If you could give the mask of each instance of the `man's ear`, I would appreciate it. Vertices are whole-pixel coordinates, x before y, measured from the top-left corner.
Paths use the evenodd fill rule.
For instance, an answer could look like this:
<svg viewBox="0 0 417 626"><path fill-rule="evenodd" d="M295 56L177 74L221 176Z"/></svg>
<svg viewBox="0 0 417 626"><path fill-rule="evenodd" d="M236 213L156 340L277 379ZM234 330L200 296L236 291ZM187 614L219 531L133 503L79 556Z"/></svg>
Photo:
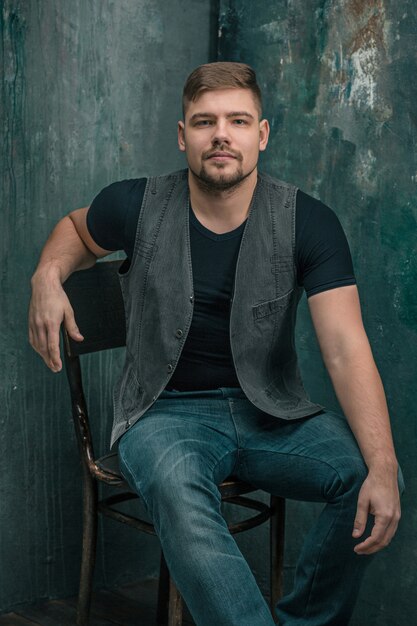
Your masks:
<svg viewBox="0 0 417 626"><path fill-rule="evenodd" d="M259 141L259 150L263 152L266 148L268 143L270 128L268 120L264 119L260 121L260 127L259 125L260 130Z"/></svg>
<svg viewBox="0 0 417 626"><path fill-rule="evenodd" d="M180 151L185 152L185 131L184 122L182 121L178 121L178 146Z"/></svg>

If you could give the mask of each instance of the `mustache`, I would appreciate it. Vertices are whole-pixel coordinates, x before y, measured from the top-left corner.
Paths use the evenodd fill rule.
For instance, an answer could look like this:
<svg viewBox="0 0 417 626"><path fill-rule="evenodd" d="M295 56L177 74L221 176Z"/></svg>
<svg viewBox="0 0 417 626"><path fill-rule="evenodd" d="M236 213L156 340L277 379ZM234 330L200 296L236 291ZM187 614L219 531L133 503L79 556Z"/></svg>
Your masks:
<svg viewBox="0 0 417 626"><path fill-rule="evenodd" d="M203 152L202 156L203 160L207 160L218 153L221 153L225 155L231 156L237 160L242 162L242 157L241 153L230 149L222 145L221 145L208 151Z"/></svg>

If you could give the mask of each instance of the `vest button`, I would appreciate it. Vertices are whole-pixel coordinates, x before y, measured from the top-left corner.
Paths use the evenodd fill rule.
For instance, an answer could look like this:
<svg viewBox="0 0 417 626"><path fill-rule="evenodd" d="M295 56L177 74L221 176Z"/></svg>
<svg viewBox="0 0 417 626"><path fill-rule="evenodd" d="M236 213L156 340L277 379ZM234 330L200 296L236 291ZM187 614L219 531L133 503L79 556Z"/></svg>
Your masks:
<svg viewBox="0 0 417 626"><path fill-rule="evenodd" d="M181 338L183 334L183 331L181 329L177 329L175 333L175 335L177 338Z"/></svg>
<svg viewBox="0 0 417 626"><path fill-rule="evenodd" d="M172 364L168 364L167 367L167 372L169 373L173 371L173 367Z"/></svg>

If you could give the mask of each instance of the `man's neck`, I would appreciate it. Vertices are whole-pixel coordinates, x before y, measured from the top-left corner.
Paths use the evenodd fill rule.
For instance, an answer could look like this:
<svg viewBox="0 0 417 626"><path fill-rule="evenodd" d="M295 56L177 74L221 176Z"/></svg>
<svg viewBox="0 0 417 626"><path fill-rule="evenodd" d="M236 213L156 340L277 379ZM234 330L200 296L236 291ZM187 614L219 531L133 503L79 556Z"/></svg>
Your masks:
<svg viewBox="0 0 417 626"><path fill-rule="evenodd" d="M189 171L188 178L190 193L190 202L194 213L199 221L208 229L215 233L220 234L231 231L240 226L248 216L250 205L257 182L257 171L255 168L251 174L238 185L228 190L220 191L209 191L199 186L193 174Z"/></svg>

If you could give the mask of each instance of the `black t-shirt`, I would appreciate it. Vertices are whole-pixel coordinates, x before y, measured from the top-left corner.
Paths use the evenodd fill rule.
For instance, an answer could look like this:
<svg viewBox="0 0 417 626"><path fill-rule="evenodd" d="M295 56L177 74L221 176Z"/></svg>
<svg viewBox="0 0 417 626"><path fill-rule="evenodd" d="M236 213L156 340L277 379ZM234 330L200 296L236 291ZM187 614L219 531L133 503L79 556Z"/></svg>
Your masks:
<svg viewBox="0 0 417 626"><path fill-rule="evenodd" d="M239 386L232 359L229 334L230 302L239 247L245 224L228 233L216 234L204 227L190 208L190 235L194 288L194 313L190 330L178 364L168 386L180 390L208 389ZM308 297L326 290L355 283L351 257L347 241L339 221L333 211L319 201L298 190L296 202L296 259L298 284L304 286ZM132 256L138 220L146 184L146 178L116 182L102 190L93 201L87 214L87 226L92 237L98 245L108 250L124 250L128 258Z"/></svg>

